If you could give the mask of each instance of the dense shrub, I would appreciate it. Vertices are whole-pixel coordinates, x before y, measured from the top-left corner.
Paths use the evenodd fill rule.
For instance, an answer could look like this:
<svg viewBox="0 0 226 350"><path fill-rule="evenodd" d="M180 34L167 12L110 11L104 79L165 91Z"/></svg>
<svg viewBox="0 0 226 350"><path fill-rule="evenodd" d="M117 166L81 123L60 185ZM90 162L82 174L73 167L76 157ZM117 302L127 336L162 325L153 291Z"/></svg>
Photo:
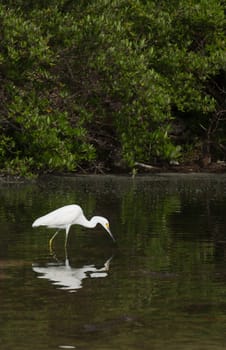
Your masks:
<svg viewBox="0 0 226 350"><path fill-rule="evenodd" d="M63 0L39 2L25 1L2 1L0 8L0 76L1 80L0 93L1 100L0 129L0 166L7 172L23 174L60 170L75 171L82 168L92 170L99 167L113 168L116 161L123 160L130 168L137 162L153 163L178 159L186 160L185 150L199 149L201 158L207 152L218 158L224 158L226 144L224 116L225 110L225 21L223 0L177 0L173 1L101 0L77 2ZM175 130L175 123L183 125L183 132L178 136Z"/></svg>

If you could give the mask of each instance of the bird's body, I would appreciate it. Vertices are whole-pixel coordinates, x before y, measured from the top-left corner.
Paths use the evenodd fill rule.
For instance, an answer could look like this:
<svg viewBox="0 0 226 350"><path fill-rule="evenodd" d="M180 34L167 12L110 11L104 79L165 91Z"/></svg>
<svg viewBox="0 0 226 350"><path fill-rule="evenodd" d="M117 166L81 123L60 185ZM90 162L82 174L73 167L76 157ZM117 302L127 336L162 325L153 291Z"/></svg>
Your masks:
<svg viewBox="0 0 226 350"><path fill-rule="evenodd" d="M33 227L46 226L50 228L67 229L68 225L70 226L74 224L79 224L80 222L79 218L83 218L84 216L83 211L81 207L77 205L69 205L62 207L55 210L35 220L31 227Z"/></svg>
<svg viewBox="0 0 226 350"><path fill-rule="evenodd" d="M56 228L58 229L50 241L50 248L53 240L59 231L59 230L64 229L66 230L66 236L65 244L66 246L68 234L71 226L77 224L89 228L94 228L98 223L102 225L107 231L114 241L114 238L110 231L109 227L109 223L107 219L101 216L94 216L90 221L85 217L82 209L79 205L71 204L73 205L68 205L55 210L37 219L33 222L32 227L45 226L51 228Z"/></svg>

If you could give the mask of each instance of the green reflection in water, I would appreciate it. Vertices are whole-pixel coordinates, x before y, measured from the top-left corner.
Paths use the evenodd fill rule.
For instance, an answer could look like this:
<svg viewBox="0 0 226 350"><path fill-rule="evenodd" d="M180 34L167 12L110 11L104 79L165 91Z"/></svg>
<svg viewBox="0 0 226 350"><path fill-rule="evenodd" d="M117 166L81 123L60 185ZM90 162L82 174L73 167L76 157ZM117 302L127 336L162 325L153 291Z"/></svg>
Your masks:
<svg viewBox="0 0 226 350"><path fill-rule="evenodd" d="M0 217L1 221L0 240L0 349L55 349L59 348L94 349L182 349L223 349L225 345L226 310L225 234L226 230L226 180L224 176L161 176L132 179L124 177L108 177L46 178L34 184L0 186ZM55 256L49 255L48 240L53 231L43 228L34 230L30 227L34 219L56 208L71 203L79 203L88 217L97 214L109 217L112 231L118 241L115 246L100 226L92 231L75 225L69 233L68 262L63 248L64 232L60 233L54 244ZM107 259L112 259L106 268Z"/></svg>

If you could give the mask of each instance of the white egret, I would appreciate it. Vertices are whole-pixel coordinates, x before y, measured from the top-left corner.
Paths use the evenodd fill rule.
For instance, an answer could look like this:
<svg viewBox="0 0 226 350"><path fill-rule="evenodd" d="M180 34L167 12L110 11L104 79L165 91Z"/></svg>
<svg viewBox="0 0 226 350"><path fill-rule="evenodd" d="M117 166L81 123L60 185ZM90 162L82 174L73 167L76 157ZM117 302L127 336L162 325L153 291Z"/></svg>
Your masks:
<svg viewBox="0 0 226 350"><path fill-rule="evenodd" d="M55 210L37 219L33 222L32 227L46 226L50 228L56 228L58 229L52 237L49 242L50 248L51 250L53 240L61 229L65 229L66 233L65 244L65 248L67 244L68 235L71 225L77 224L89 228L94 228L99 222L109 234L114 242L115 240L110 230L109 223L107 219L101 216L95 216L88 220L84 215L82 208L78 205L72 204L73 205L68 205Z"/></svg>

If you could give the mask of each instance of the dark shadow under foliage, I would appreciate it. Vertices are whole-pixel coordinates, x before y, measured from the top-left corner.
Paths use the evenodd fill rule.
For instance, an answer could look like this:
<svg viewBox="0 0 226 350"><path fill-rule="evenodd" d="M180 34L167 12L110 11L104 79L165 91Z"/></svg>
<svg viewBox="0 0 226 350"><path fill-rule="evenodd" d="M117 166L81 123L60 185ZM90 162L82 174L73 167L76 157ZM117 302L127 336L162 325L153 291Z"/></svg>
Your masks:
<svg viewBox="0 0 226 350"><path fill-rule="evenodd" d="M223 0L202 1L135 1L77 1L47 1L16 1L2 1L0 7L0 97L1 104L0 127L0 164L3 172L24 175L56 171L68 171L99 172L125 168L133 168L136 163L160 164L200 162L205 166L216 160L225 160L226 137L225 122L225 20Z"/></svg>

